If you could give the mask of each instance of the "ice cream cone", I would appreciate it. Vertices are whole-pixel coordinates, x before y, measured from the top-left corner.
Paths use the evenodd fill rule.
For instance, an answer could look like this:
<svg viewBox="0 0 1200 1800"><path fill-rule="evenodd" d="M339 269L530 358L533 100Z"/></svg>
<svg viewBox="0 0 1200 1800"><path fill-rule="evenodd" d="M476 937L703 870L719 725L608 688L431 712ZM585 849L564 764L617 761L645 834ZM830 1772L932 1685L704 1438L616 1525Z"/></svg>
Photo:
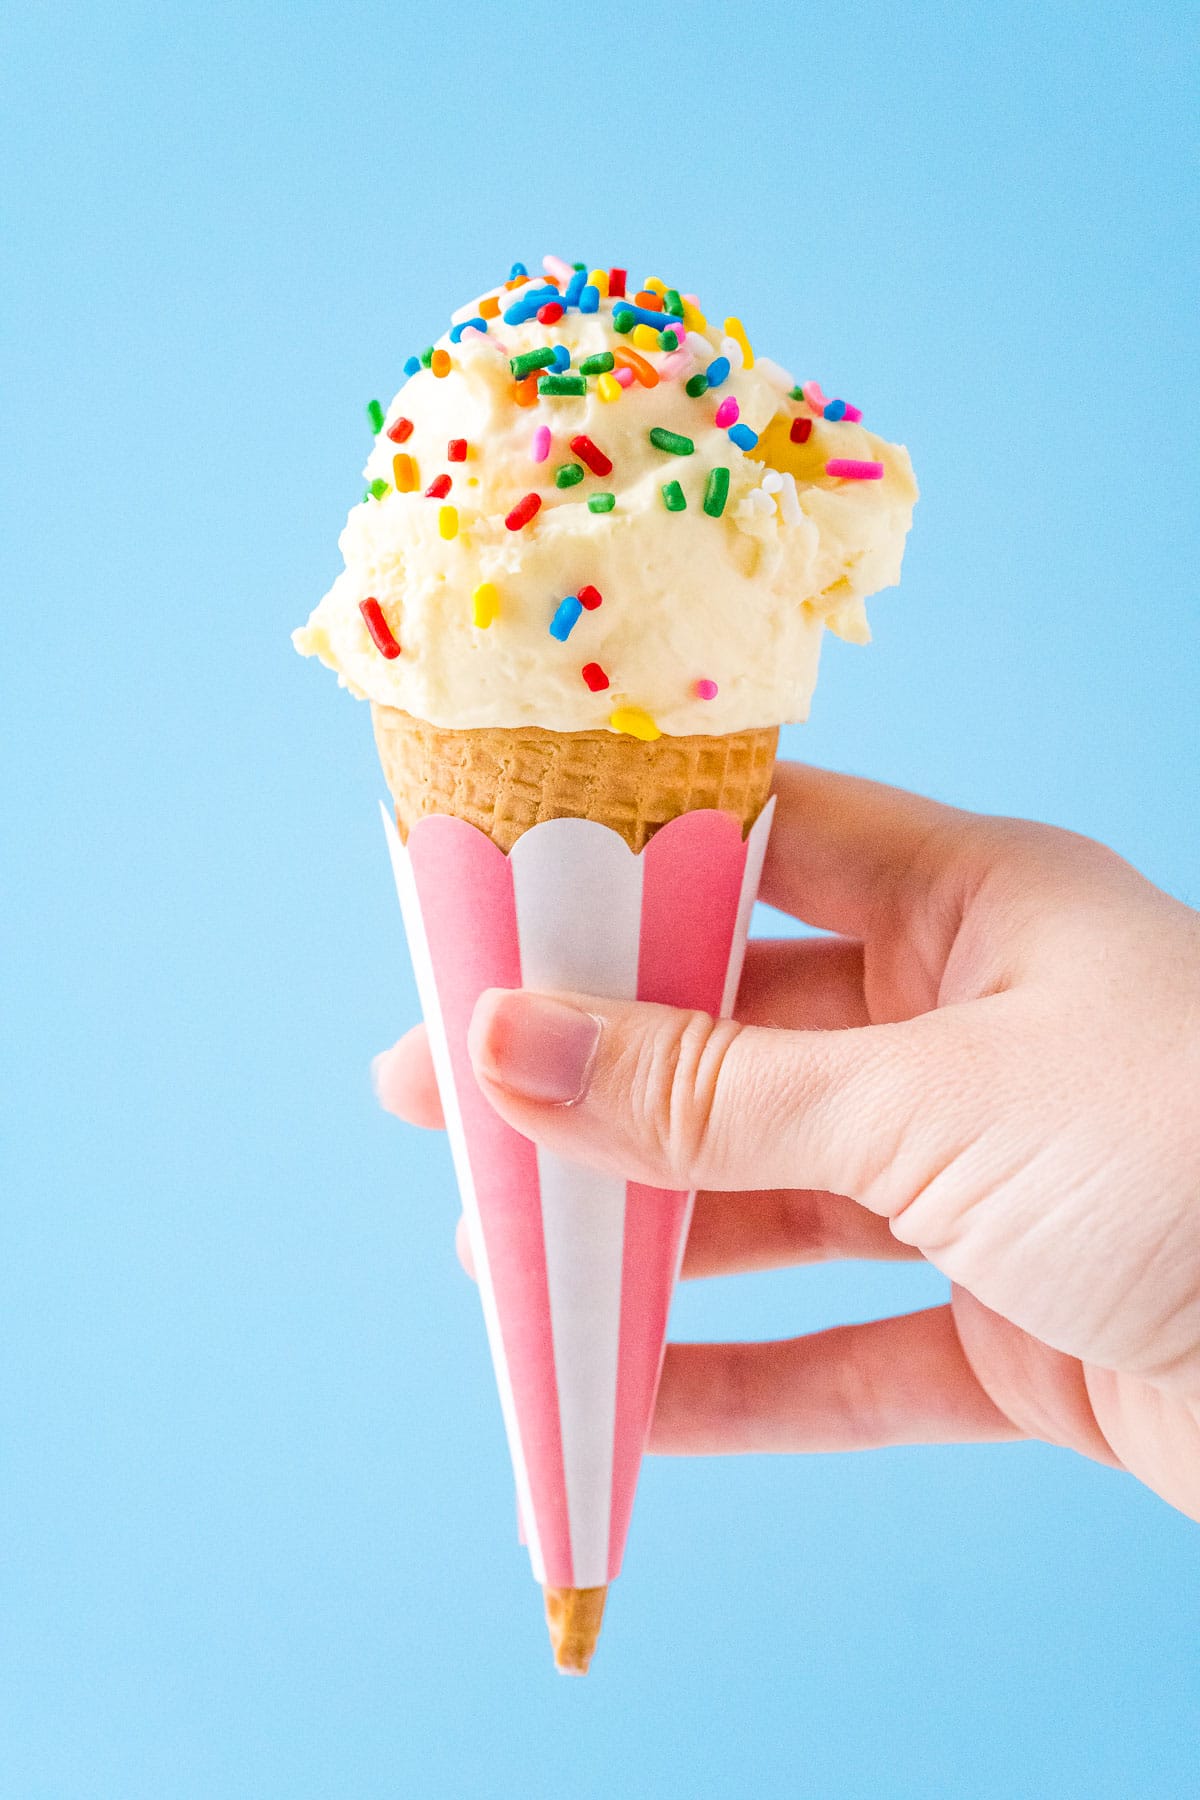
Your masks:
<svg viewBox="0 0 1200 1800"><path fill-rule="evenodd" d="M711 808L733 814L747 831L761 811L769 794L778 736L777 728L755 729L715 736L663 736L650 742L609 731L554 732L535 727L456 729L436 727L394 708L372 702L375 738L403 840L420 817L439 814L460 818L482 830L506 854L524 831L543 820L564 817L592 819L618 832L634 852L639 852L659 827L685 812Z"/></svg>
<svg viewBox="0 0 1200 1800"><path fill-rule="evenodd" d="M583 1675L587 1673L598 1639L608 1587L580 1588L546 1586L544 1592L547 1624L558 1669L564 1674Z"/></svg>
<svg viewBox="0 0 1200 1800"><path fill-rule="evenodd" d="M722 736L665 737L648 742L607 731L560 733L533 727L456 730L436 727L393 708L371 704L376 741L403 841L420 818L436 815L455 817L477 827L506 855L526 830L551 818L584 818L611 828L638 854L658 828L685 813L709 809L734 815L745 832L753 825L769 796L778 729L753 730ZM547 1583L543 1588L548 1628L557 1668L563 1673L586 1675L598 1639L608 1586L560 1586Z"/></svg>

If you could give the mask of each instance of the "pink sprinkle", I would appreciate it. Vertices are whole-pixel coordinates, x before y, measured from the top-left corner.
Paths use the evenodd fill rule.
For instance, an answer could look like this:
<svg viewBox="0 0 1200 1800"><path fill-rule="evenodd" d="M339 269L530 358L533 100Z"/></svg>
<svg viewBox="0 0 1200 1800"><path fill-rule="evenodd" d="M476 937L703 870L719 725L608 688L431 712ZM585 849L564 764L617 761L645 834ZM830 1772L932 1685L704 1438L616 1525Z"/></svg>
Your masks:
<svg viewBox="0 0 1200 1800"><path fill-rule="evenodd" d="M576 271L563 260L551 255L545 255L543 259L543 268L546 273L568 283Z"/></svg>
<svg viewBox="0 0 1200 1800"><path fill-rule="evenodd" d="M844 422L857 422L861 421L863 415L861 410L850 403L846 403L844 418Z"/></svg>
<svg viewBox="0 0 1200 1800"><path fill-rule="evenodd" d="M809 381L802 385L802 393L805 400L815 411L823 411L828 402L821 389L820 384L816 381Z"/></svg>
<svg viewBox="0 0 1200 1800"><path fill-rule="evenodd" d="M470 338L472 345L479 343L485 344L494 351L507 358L509 354L508 347L498 341L494 336L480 331L477 327L469 325L463 328L462 339Z"/></svg>
<svg viewBox="0 0 1200 1800"><path fill-rule="evenodd" d="M825 465L825 472L828 476L851 480L881 480L884 475L884 464L880 462L838 458L827 461Z"/></svg>
<svg viewBox="0 0 1200 1800"><path fill-rule="evenodd" d="M739 408L738 401L732 396L728 396L719 404L715 417L715 422L718 427L725 428L735 423L739 416Z"/></svg>
<svg viewBox="0 0 1200 1800"><path fill-rule="evenodd" d="M612 372L618 384L624 388L628 388L633 384L635 377L633 369L624 365L617 365Z"/></svg>
<svg viewBox="0 0 1200 1800"><path fill-rule="evenodd" d="M694 690L696 697L702 700L711 700L717 697L718 691L718 686L716 682L710 679L699 679L694 685Z"/></svg>
<svg viewBox="0 0 1200 1800"><path fill-rule="evenodd" d="M693 293L682 293L681 298L687 301L692 305L698 308L699 304L698 296Z"/></svg>
<svg viewBox="0 0 1200 1800"><path fill-rule="evenodd" d="M677 375L683 375L692 365L692 358L690 352L683 348L678 348L665 356L659 366L659 372L661 377L672 378Z"/></svg>
<svg viewBox="0 0 1200 1800"><path fill-rule="evenodd" d="M531 458L536 463L545 462L549 454L551 443L551 432L549 426L541 425L534 433L531 446Z"/></svg>

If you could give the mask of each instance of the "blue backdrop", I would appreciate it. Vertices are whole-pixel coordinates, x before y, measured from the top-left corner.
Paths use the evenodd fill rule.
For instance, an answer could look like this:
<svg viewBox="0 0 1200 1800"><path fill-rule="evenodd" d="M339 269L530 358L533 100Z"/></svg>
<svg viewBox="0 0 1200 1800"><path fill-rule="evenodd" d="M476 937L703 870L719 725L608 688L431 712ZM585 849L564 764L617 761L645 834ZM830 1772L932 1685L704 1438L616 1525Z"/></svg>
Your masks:
<svg viewBox="0 0 1200 1800"><path fill-rule="evenodd" d="M523 1552L476 1298L450 1249L456 1205L446 1148L377 1112L366 1065L416 1011L376 806L381 791L365 713L287 642L338 567L336 540L369 443L362 404L393 393L404 356L513 260L554 252L665 275L744 317L758 347L867 407L870 423L909 444L923 489L902 589L876 603L874 647L830 646L812 725L789 734L788 751L987 809L1032 814L1098 835L1196 902L1195 360L1190 363L1193 8L1156 4L588 7L118 2L16 6L3 55L11 376L0 438L11 505L5 638L10 1044L5 1192L0 1787L4 1800L306 1800L329 1796L802 1796L802 1800L1182 1797L1196 1791L1200 1531L1122 1477L1037 1445L784 1460L650 1462L592 1679L556 1679ZM929 1303L942 1285L928 1270L850 1265L690 1286L675 1310L676 1336L774 1336Z"/></svg>

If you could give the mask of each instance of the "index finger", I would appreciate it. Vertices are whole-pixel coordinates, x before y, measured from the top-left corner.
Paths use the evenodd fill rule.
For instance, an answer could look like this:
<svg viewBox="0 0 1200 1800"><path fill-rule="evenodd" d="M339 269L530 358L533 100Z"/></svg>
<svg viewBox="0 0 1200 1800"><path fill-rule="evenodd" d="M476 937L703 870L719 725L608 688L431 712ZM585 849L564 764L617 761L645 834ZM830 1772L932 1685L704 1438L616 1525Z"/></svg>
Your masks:
<svg viewBox="0 0 1200 1800"><path fill-rule="evenodd" d="M853 938L868 938L873 924L925 856L939 846L961 841L977 823L974 815L909 792L860 778L784 761L776 766L774 786L777 802L760 885L759 899L809 924Z"/></svg>

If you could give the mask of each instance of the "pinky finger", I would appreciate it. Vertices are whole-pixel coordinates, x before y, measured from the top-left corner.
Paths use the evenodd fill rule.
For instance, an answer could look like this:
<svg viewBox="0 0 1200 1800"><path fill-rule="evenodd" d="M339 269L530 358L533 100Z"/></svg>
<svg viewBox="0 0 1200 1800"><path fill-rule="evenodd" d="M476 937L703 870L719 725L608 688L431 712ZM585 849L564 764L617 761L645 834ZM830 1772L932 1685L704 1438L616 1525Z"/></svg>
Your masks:
<svg viewBox="0 0 1200 1800"><path fill-rule="evenodd" d="M948 1305L913 1314L842 1327L787 1341L731 1344L670 1344L667 1350L649 1445L653 1452L682 1455L861 1450L901 1444L995 1441L1024 1436L996 1407L977 1380L963 1350Z"/></svg>

